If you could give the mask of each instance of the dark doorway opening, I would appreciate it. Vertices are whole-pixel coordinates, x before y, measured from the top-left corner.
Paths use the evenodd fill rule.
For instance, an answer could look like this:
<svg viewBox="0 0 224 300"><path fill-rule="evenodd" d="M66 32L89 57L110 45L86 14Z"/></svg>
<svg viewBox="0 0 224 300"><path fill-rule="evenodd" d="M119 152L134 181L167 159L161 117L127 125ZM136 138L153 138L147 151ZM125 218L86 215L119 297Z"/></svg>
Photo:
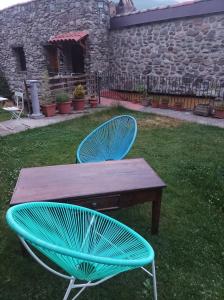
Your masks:
<svg viewBox="0 0 224 300"><path fill-rule="evenodd" d="M71 54L72 72L75 73L84 73L84 53L83 48L77 43L75 43L71 45Z"/></svg>
<svg viewBox="0 0 224 300"><path fill-rule="evenodd" d="M46 46L45 47L45 53L47 61L47 68L50 75L53 75L58 74L59 70L58 54L58 50L56 46L48 45Z"/></svg>

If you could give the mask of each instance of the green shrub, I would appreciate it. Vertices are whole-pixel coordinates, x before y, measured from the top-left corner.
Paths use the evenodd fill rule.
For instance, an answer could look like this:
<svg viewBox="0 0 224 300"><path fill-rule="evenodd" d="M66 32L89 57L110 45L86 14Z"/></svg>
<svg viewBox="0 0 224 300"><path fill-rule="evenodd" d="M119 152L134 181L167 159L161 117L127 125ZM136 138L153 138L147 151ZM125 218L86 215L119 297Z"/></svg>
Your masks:
<svg viewBox="0 0 224 300"><path fill-rule="evenodd" d="M221 101L221 102L215 105L215 109L218 110L224 111L224 101Z"/></svg>
<svg viewBox="0 0 224 300"><path fill-rule="evenodd" d="M44 105L51 104L53 101L51 93L49 81L50 79L47 71L45 71L44 73L43 71L42 80L42 87L41 104Z"/></svg>
<svg viewBox="0 0 224 300"><path fill-rule="evenodd" d="M59 103L68 102L69 100L69 95L66 93L59 93L61 94L57 94L56 97L56 102Z"/></svg>
<svg viewBox="0 0 224 300"><path fill-rule="evenodd" d="M75 99L83 99L85 95L85 91L84 87L80 84L77 86L76 86L73 94Z"/></svg>
<svg viewBox="0 0 224 300"><path fill-rule="evenodd" d="M10 98L9 99L12 97L12 93L11 93L9 85L3 73L0 70L0 96L2 96L6 98Z"/></svg>

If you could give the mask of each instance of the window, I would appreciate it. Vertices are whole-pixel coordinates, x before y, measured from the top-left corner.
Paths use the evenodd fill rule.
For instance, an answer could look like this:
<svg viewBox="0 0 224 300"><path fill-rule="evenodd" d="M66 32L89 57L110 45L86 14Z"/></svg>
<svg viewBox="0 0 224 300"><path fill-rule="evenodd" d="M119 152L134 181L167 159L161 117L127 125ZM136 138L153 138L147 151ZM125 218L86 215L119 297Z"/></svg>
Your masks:
<svg viewBox="0 0 224 300"><path fill-rule="evenodd" d="M19 72L20 71L26 71L27 67L26 69L26 60L24 51L23 47L17 47L13 48L13 49L16 56L17 64Z"/></svg>

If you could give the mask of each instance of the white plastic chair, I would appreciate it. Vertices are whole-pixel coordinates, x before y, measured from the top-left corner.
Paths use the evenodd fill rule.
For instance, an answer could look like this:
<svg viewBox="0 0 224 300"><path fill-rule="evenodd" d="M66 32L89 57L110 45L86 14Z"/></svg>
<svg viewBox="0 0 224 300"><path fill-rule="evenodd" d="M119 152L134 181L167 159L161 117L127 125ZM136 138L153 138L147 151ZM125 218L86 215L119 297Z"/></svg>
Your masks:
<svg viewBox="0 0 224 300"><path fill-rule="evenodd" d="M15 106L9 107L4 107L3 109L11 114L11 119L20 119L22 113L24 109L24 100L23 93L21 92L15 92L14 96L15 102Z"/></svg>

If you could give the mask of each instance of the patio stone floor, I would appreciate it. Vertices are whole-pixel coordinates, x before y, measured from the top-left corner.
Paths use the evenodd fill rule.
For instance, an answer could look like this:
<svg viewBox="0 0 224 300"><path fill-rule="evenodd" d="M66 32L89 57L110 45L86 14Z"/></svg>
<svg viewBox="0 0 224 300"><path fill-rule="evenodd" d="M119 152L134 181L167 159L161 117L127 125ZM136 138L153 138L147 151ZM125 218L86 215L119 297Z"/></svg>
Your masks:
<svg viewBox="0 0 224 300"><path fill-rule="evenodd" d="M140 111L148 113L152 113L157 115L170 117L189 122L218 127L223 128L224 128L224 119L219 119L210 117L206 117L195 115L191 112L186 112L176 111L168 109L164 109L148 107L145 107L139 104L135 104L127 101L122 101L114 100L106 98L101 98L101 105L106 106L117 106L119 105L132 110L136 111Z"/></svg>
<svg viewBox="0 0 224 300"><path fill-rule="evenodd" d="M0 123L0 136L4 136L8 135L13 134L35 128L42 127L62 122L80 117L87 114L93 113L96 111L102 110L104 108L100 107L96 109L88 109L84 111L78 112L74 112L70 114L63 115L59 114L53 117L46 118L46 117L39 119L23 118L19 120L9 120L1 122Z"/></svg>
<svg viewBox="0 0 224 300"><path fill-rule="evenodd" d="M42 127L50 125L80 117L87 114L93 113L97 111L101 110L107 107L116 106L121 106L131 110L144 112L148 113L152 113L157 115L170 117L189 122L218 127L224 128L224 119L218 119L210 117L205 117L193 115L191 112L184 112L176 111L168 109L161 109L157 108L145 107L139 104L135 104L130 102L125 101L121 101L105 98L101 98L101 103L98 109L88 109L84 111L80 112L74 112L70 114L66 115L61 115L59 114L53 117L39 119L23 118L19 120L11 120L0 122L0 136L4 136L8 135L13 134L35 128Z"/></svg>

